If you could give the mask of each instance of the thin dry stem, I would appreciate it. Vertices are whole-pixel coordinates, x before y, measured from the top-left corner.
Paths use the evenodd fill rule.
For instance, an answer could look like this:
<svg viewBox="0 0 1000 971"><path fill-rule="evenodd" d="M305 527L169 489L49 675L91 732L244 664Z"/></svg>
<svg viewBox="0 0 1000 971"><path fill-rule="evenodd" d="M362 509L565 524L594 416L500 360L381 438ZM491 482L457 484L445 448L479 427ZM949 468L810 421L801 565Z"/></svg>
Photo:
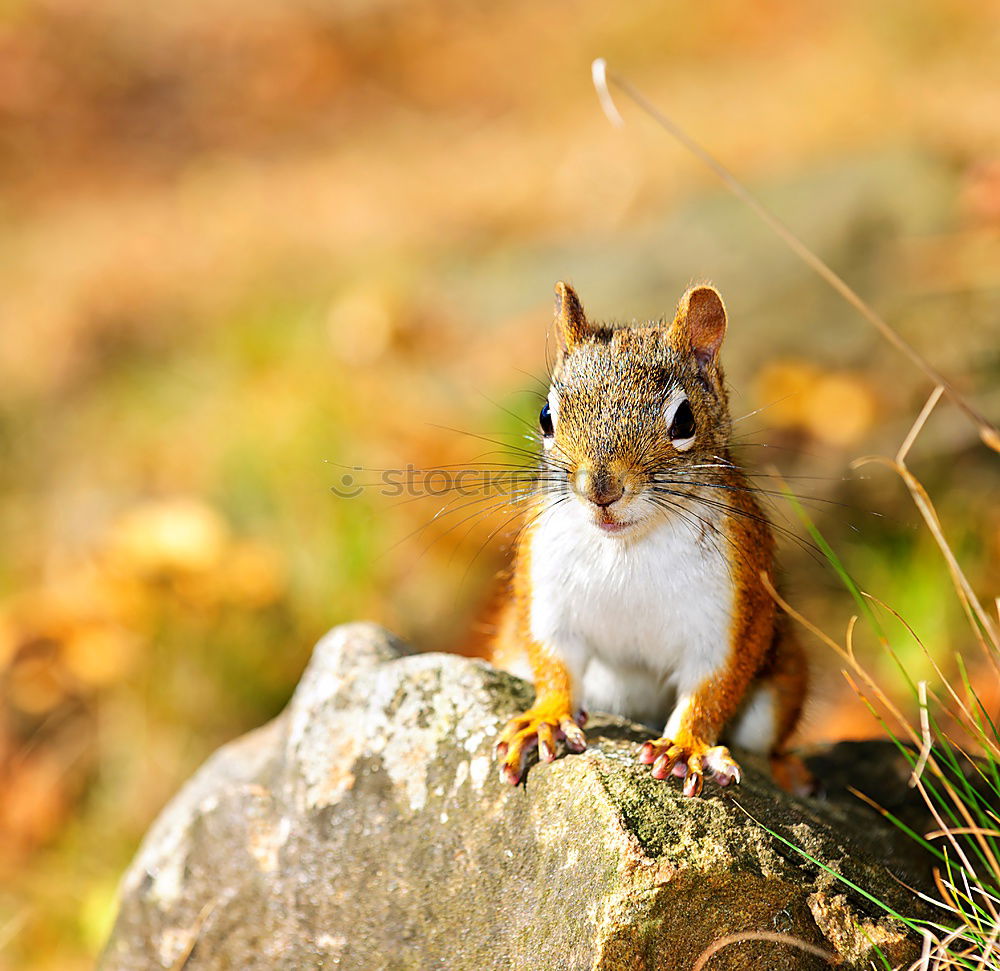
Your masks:
<svg viewBox="0 0 1000 971"><path fill-rule="evenodd" d="M935 387L904 440L896 455L895 461L901 465L905 463L906 458L913 444L938 402L944 390L943 386L939 385Z"/></svg>
<svg viewBox="0 0 1000 971"><path fill-rule="evenodd" d="M607 67L605 58L597 58L592 63L592 80L602 109L605 115L614 127L619 128L624 127L625 122L617 107L609 90L607 82Z"/></svg>
<svg viewBox="0 0 1000 971"><path fill-rule="evenodd" d="M216 897L207 902L198 913L192 926L188 932L188 940L171 967L171 971L182 971L187 967L204 926L218 905L220 899Z"/></svg>
<svg viewBox="0 0 1000 971"><path fill-rule="evenodd" d="M922 930L923 942L921 956L918 962L912 966L911 971L928 971L931 949L931 945L934 939L932 935L926 930Z"/></svg>
<svg viewBox="0 0 1000 971"><path fill-rule="evenodd" d="M927 681L921 680L918 684L918 695L920 710L920 723L922 739L922 744L917 763L913 770L909 783L910 787L915 787L919 782L930 753L933 743L930 727L927 705Z"/></svg>
<svg viewBox="0 0 1000 971"><path fill-rule="evenodd" d="M846 787L848 791L861 800L884 817L888 817L888 811L876 801L853 786L847 785Z"/></svg>
<svg viewBox="0 0 1000 971"><path fill-rule="evenodd" d="M733 944L748 941L763 941L776 943L787 944L812 955L822 958L832 965L839 965L841 962L838 956L793 936L776 932L762 931L751 931L727 935L717 940L704 950L692 968L692 971L702 971L713 956L724 948Z"/></svg>
<svg viewBox="0 0 1000 971"><path fill-rule="evenodd" d="M854 633L858 619L858 615L852 615L848 623L845 635L845 649L849 658L852 663L856 663L854 648Z"/></svg>

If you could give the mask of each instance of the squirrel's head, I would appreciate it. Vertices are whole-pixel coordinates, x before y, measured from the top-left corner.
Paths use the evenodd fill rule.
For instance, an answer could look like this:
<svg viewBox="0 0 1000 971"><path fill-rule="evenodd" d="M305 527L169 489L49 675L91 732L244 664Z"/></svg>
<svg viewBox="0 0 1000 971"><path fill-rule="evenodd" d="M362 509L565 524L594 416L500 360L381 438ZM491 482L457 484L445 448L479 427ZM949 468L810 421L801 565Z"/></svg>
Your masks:
<svg viewBox="0 0 1000 971"><path fill-rule="evenodd" d="M548 470L565 479L593 523L607 533L633 533L676 508L676 496L689 494L705 478L718 479L730 433L730 419L722 369L718 357L726 329L726 313L720 294L710 286L694 286L683 295L672 320L628 324L600 324L589 321L574 290L564 282L556 285L556 329L560 345L548 397L539 417Z"/></svg>

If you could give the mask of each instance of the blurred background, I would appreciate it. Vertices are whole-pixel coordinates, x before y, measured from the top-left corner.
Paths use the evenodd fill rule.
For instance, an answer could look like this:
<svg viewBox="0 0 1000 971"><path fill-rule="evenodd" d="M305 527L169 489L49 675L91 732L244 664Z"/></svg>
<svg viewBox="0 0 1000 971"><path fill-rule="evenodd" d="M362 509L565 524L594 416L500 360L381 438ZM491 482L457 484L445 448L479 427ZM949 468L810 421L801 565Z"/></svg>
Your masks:
<svg viewBox="0 0 1000 971"><path fill-rule="evenodd" d="M117 880L154 815L213 748L274 716L286 702L318 636L336 622L371 617L425 649L480 651L489 628L491 590L511 533L505 513L470 517L443 499L337 498L343 467L400 468L499 460L486 440L517 445L538 415L555 280L572 281L594 318L668 316L687 284L709 278L724 292L732 322L725 355L743 462L782 472L859 583L900 613L948 672L972 640L938 554L899 482L886 470L851 471L855 457L895 452L931 387L688 156L623 100L624 130L609 126L590 86L590 60L602 55L729 165L996 422L1000 400L1000 6L988 0L896 0L887 3L713 2L703 5L369 0L183 0L152 6L117 0L5 0L0 8L0 969L89 968L110 926ZM978 593L991 602L1000 585L997 461L952 406L941 404L910 456ZM796 607L838 638L856 608L828 565L804 542L783 542L787 594ZM805 739L871 736L880 728L846 686L826 648L814 644L820 683ZM887 619L894 645L912 677L930 672L921 649ZM867 640L869 664L907 697L900 672ZM779 499L771 515L802 537L795 509Z"/></svg>

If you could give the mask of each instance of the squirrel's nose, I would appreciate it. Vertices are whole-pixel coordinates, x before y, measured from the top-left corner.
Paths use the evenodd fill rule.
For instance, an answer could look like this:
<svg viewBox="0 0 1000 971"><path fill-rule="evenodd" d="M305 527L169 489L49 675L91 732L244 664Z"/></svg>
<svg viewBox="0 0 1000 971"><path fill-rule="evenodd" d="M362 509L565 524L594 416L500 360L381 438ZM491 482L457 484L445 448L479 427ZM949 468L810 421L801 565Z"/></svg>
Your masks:
<svg viewBox="0 0 1000 971"><path fill-rule="evenodd" d="M622 478L606 471L592 472L588 470L581 470L576 477L576 486L578 492L599 507L604 508L610 506L621 498L624 493L624 483Z"/></svg>

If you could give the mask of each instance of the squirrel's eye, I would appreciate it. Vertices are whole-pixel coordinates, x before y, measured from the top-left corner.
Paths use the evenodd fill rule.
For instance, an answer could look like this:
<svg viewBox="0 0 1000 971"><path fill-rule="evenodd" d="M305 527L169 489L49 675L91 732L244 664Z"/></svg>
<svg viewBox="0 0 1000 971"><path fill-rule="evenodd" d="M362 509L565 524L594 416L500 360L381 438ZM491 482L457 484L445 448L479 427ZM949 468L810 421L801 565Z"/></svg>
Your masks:
<svg viewBox="0 0 1000 971"><path fill-rule="evenodd" d="M677 442L693 439L696 428L696 423L689 402L686 398L680 404L675 411L669 431L669 436L672 441Z"/></svg>
<svg viewBox="0 0 1000 971"><path fill-rule="evenodd" d="M554 433L554 427L551 412L550 404L547 400L541 410L539 418L540 427L545 437L552 437Z"/></svg>

